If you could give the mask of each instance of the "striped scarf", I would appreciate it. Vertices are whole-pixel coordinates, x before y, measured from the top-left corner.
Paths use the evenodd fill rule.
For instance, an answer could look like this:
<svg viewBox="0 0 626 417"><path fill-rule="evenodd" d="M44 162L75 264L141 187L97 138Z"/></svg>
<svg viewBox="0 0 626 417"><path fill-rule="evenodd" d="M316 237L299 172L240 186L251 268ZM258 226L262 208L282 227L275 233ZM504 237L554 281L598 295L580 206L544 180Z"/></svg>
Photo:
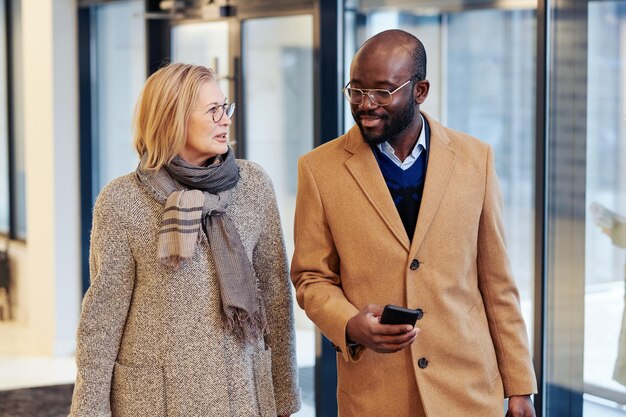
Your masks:
<svg viewBox="0 0 626 417"><path fill-rule="evenodd" d="M233 222L226 213L234 188L239 180L239 170L231 149L222 161L205 167L191 165L178 156L163 168L157 171L143 170L141 162L137 170L137 176L141 184L165 207L159 232L157 257L163 264L176 268L185 260L193 257L201 229L205 232L216 268L225 327L246 339L259 339L267 328L253 268Z"/></svg>

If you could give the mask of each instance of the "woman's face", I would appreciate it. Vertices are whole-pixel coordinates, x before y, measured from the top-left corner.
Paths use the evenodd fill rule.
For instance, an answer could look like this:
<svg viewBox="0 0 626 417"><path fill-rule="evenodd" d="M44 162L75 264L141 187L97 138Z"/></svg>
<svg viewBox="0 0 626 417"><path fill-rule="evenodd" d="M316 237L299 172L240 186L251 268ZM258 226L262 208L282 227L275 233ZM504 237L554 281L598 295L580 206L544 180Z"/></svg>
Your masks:
<svg viewBox="0 0 626 417"><path fill-rule="evenodd" d="M180 155L186 162L199 166L203 165L208 159L227 152L228 148L228 131L232 120L225 114L223 106L227 102L216 81L207 81L201 85L187 125L187 135L185 143Z"/></svg>

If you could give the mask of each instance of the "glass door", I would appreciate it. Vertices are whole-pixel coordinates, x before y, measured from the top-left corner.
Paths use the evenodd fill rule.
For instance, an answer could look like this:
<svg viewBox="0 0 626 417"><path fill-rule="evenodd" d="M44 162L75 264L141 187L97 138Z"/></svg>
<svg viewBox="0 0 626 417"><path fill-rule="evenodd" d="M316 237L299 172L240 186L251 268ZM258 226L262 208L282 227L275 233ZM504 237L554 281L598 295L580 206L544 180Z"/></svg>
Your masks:
<svg viewBox="0 0 626 417"><path fill-rule="evenodd" d="M291 258L294 249L293 230L297 180L297 158L312 149L314 145L313 136L314 105L313 88L313 16L309 14L287 16L250 19L244 21L242 27L242 61L243 113L244 121L243 134L246 158L258 163L267 171L273 182L277 197L288 254ZM299 307L295 306L297 350L303 407L297 416L315 416L314 398L315 327Z"/></svg>
<svg viewBox="0 0 626 417"><path fill-rule="evenodd" d="M206 66L212 68L216 73L222 90L226 95L230 94L231 64L229 49L230 42L228 21L214 21L212 22L201 22L172 26L172 61Z"/></svg>
<svg viewBox="0 0 626 417"><path fill-rule="evenodd" d="M293 254L293 226L297 177L297 158L314 147L314 20L313 13L303 12L273 15L266 6L262 13L250 11L233 16L207 21L184 22L172 26L172 61L199 64L213 68L217 72L223 92L237 104L231 135L236 141L235 147L238 157L251 160L261 165L271 178L276 192L286 244L288 256ZM294 417L311 417L315 415L314 394L315 328L298 306L294 305L296 324L297 354L303 407Z"/></svg>

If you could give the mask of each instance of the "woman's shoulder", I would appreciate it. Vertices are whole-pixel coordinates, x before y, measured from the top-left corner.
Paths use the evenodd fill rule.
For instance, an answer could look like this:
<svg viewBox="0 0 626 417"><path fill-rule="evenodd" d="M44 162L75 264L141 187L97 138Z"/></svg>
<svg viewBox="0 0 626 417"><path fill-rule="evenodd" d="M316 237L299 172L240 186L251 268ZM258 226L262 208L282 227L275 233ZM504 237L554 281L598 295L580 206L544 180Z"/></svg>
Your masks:
<svg viewBox="0 0 626 417"><path fill-rule="evenodd" d="M262 166L255 162L243 159L237 159L236 161L240 171L241 180L246 186L266 188L273 188L272 180Z"/></svg>
<svg viewBox="0 0 626 417"><path fill-rule="evenodd" d="M138 195L138 184L135 173L133 172L114 179L104 186L100 192L96 200L96 207L101 206L122 207L127 205Z"/></svg>

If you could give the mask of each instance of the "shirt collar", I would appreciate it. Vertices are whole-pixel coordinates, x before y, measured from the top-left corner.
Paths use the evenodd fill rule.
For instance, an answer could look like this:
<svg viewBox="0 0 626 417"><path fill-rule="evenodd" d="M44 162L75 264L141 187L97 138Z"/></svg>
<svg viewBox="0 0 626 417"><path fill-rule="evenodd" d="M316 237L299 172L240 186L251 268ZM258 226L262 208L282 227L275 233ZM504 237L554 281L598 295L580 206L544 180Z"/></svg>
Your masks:
<svg viewBox="0 0 626 417"><path fill-rule="evenodd" d="M411 160L416 160L419 156L422 150L426 150L427 145L425 132L426 130L425 125L425 121L421 113L418 113L422 121L422 127L417 141L411 153L407 158ZM394 150L392 146L386 141L382 143L377 145L380 151L388 155L393 155L398 162L400 162L396 155Z"/></svg>

